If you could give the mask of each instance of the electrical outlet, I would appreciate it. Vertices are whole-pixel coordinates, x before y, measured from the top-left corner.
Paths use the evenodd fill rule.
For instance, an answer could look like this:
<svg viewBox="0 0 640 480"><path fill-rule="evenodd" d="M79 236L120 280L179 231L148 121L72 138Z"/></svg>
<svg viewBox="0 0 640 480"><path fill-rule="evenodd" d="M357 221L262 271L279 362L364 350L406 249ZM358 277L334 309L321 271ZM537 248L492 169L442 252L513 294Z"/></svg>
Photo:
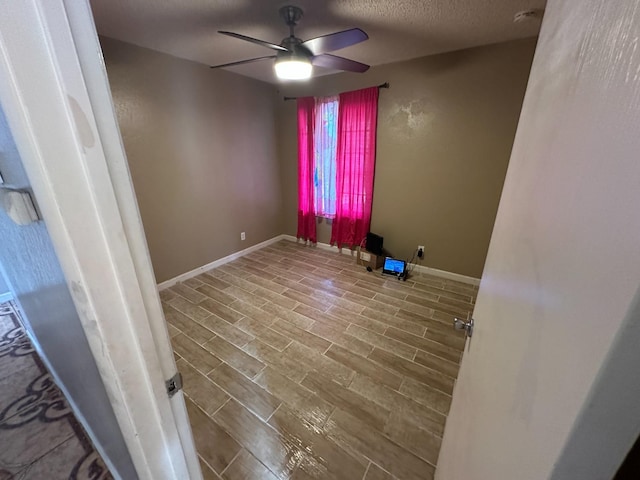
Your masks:
<svg viewBox="0 0 640 480"><path fill-rule="evenodd" d="M419 245L417 250L417 254L418 258L423 258L425 249L424 245Z"/></svg>
<svg viewBox="0 0 640 480"><path fill-rule="evenodd" d="M240 237L242 242L243 241L247 238L246 237L245 232L241 232Z"/></svg>

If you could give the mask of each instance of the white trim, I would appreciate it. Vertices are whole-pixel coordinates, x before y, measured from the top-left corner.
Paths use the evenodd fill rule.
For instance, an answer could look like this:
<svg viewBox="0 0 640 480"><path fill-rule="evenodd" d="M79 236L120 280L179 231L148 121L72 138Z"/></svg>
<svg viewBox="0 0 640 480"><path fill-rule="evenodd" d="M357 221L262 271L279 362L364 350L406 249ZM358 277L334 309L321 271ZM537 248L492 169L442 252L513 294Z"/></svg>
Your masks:
<svg viewBox="0 0 640 480"><path fill-rule="evenodd" d="M318 242L314 244L299 239L294 236L284 234L286 235L282 235L282 238L290 242L302 244L324 250L330 251L334 253L340 253L347 256L356 257L356 251L346 248L339 248L326 243Z"/></svg>
<svg viewBox="0 0 640 480"><path fill-rule="evenodd" d="M73 3L67 9L70 28L74 37L81 40L76 42L76 49L94 116L122 220L125 235L128 242L135 270L136 278L148 317L153 342L158 355L159 366L163 379L172 377L176 372L176 366L164 316L159 299L157 287L146 240L120 133L116 118L116 113L102 56L95 54L101 50L90 7L87 1L65 0ZM183 395L180 391L169 400L170 410L162 413L162 421L166 423L173 421L174 425L167 425L163 428L168 435L168 444L176 446L175 453L179 455L178 448L182 448L186 461L189 477L193 480L201 478L201 471L199 462ZM166 408L164 395L159 402Z"/></svg>
<svg viewBox="0 0 640 480"><path fill-rule="evenodd" d="M288 239L286 235L279 235L257 244L214 261L160 283L157 287L160 292L174 285L199 275L204 272L223 265L248 254L275 243L283 239Z"/></svg>
<svg viewBox="0 0 640 480"><path fill-rule="evenodd" d="M0 100L66 279L102 380L139 478L144 479L202 479L199 469L182 394L169 399L165 389L165 367L175 373L175 366L143 235L132 188L125 180L128 174L122 145L117 143L118 129L112 105L97 101L99 95L110 100L104 67L99 56L100 49L88 0L25 0L7 4L0 18ZM151 296L145 286L151 285Z"/></svg>
<svg viewBox="0 0 640 480"><path fill-rule="evenodd" d="M1 294L0 295L0 304L3 303L13 300L13 294L10 292L6 292Z"/></svg>
<svg viewBox="0 0 640 480"><path fill-rule="evenodd" d="M47 371L52 377L57 387L62 393L73 413L76 419L80 422L88 436L112 475L116 475L117 469L111 459L106 453L103 446L98 442L90 423L69 391L66 385L61 379L57 371L51 363L49 358L42 349L39 341L35 336L29 325L22 316L22 307L18 299L14 299L12 292L8 292L2 296L9 294L14 303L13 308L14 313L18 318L18 322L24 330L39 358L43 363Z"/></svg>
<svg viewBox="0 0 640 480"><path fill-rule="evenodd" d="M416 265L414 268L417 272L434 276L467 284L475 286L479 286L481 280L477 278L463 275L452 272L441 270L426 266Z"/></svg>
<svg viewBox="0 0 640 480"><path fill-rule="evenodd" d="M32 345L36 351L39 358L44 364L47 371L52 377L57 387L62 393L65 399L69 405L75 417L83 427L110 472L117 472L117 469L112 460L106 453L103 447L97 440L91 424L78 406L73 396L71 395L64 382L62 382L56 370L52 365L44 351L42 350L38 339L34 337L33 333L23 322L22 325Z"/></svg>
<svg viewBox="0 0 640 480"><path fill-rule="evenodd" d="M476 286L480 286L480 279L451 272L441 270L430 267L419 265L417 265L413 268L418 272L446 279L460 282ZM314 245L318 247L317 248L343 254L344 255L355 257L355 250L351 250L346 248L339 249L338 247L329 245L329 244L319 242ZM304 243L303 241L299 241L295 236L289 235L282 235L281 237L286 240L297 243Z"/></svg>

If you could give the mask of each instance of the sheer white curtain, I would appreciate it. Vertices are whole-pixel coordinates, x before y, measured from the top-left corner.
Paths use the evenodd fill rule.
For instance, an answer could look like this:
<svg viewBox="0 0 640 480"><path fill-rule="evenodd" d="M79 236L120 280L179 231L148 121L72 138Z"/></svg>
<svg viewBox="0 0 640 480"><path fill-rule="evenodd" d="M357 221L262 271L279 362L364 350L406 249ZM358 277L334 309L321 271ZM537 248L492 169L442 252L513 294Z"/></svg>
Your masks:
<svg viewBox="0 0 640 480"><path fill-rule="evenodd" d="M315 130L313 134L314 140L314 177L315 209L316 215L331 218L336 215L336 172L337 132L339 96L315 98Z"/></svg>

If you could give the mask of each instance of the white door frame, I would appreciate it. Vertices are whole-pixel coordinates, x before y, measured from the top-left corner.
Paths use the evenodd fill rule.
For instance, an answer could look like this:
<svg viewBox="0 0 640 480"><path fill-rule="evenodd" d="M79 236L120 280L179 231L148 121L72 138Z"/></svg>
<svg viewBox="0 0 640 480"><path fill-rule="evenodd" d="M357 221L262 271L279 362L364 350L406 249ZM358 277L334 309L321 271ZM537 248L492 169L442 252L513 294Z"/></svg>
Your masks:
<svg viewBox="0 0 640 480"><path fill-rule="evenodd" d="M116 119L101 52L88 0L22 0L6 3L0 16L0 100L66 278L94 357L134 464L141 479L200 479L201 475L182 392L168 399L163 382L176 371L142 226ZM89 435L91 419L87 419Z"/></svg>

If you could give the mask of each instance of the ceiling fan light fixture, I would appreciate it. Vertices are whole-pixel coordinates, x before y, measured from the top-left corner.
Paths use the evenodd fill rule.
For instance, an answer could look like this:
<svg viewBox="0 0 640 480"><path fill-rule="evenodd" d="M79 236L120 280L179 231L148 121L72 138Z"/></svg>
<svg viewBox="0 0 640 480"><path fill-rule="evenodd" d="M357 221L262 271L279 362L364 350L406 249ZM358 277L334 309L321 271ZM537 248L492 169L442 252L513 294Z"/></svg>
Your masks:
<svg viewBox="0 0 640 480"><path fill-rule="evenodd" d="M218 31L221 34L262 46L276 52L276 55L265 56L217 65L211 66L211 68L225 68L275 58L274 68L277 79L298 81L310 79L314 66L336 70L363 73L369 69L368 65L327 53L338 50L363 42L369 38L366 32L358 28L353 28L324 35L304 41L295 36L294 29L304 13L299 7L290 5L280 8L279 12L289 29L289 36L284 38L280 44L268 42L230 31Z"/></svg>
<svg viewBox="0 0 640 480"><path fill-rule="evenodd" d="M275 68L276 75L279 79L286 80L305 80L310 78L312 73L312 65L309 59L302 56L288 56L276 59Z"/></svg>

